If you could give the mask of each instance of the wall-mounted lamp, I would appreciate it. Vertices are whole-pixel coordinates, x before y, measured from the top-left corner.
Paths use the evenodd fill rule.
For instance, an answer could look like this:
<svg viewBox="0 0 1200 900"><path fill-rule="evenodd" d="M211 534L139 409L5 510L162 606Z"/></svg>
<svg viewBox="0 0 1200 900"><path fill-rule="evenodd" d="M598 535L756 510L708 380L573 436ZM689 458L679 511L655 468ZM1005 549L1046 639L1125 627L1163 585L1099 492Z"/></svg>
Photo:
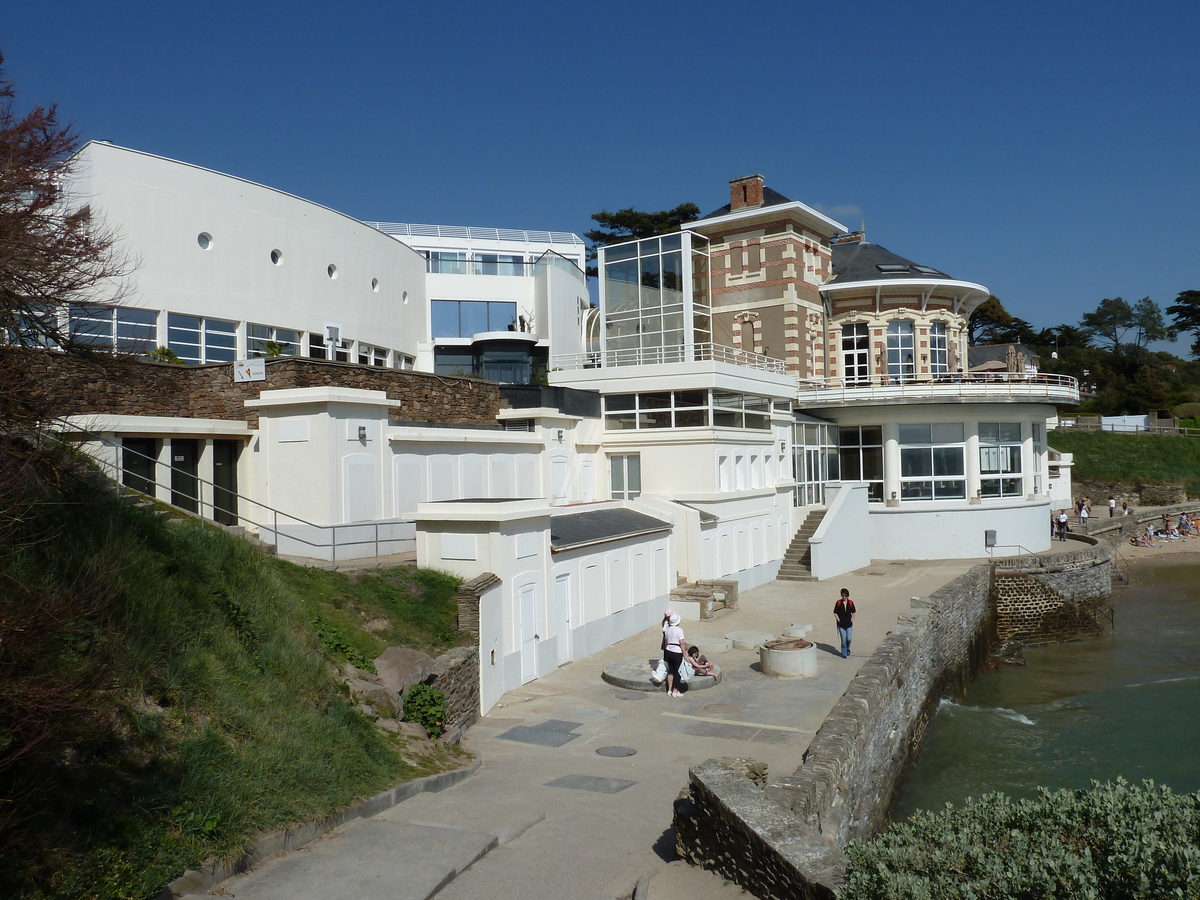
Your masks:
<svg viewBox="0 0 1200 900"><path fill-rule="evenodd" d="M779 444L780 454L784 453L786 450L786 440L780 440Z"/></svg>
<svg viewBox="0 0 1200 900"><path fill-rule="evenodd" d="M977 489L976 492L976 497L981 499L981 489Z"/></svg>
<svg viewBox="0 0 1200 900"><path fill-rule="evenodd" d="M365 425L359 425L357 430L358 436L358 440L362 441L366 441L367 437L367 429Z"/></svg>
<svg viewBox="0 0 1200 900"><path fill-rule="evenodd" d="M891 500L895 501L897 498L897 492L892 490L891 495Z"/></svg>
<svg viewBox="0 0 1200 900"><path fill-rule="evenodd" d="M564 429L559 428L555 430L555 437L558 442L561 443L564 441L565 434Z"/></svg>

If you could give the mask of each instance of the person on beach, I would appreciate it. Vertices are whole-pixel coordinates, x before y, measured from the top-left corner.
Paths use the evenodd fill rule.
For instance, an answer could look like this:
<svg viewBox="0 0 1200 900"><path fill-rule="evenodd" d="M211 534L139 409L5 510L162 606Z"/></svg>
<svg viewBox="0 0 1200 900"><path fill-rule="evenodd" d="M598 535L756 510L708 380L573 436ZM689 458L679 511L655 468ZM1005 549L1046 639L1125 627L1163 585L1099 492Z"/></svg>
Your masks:
<svg viewBox="0 0 1200 900"><path fill-rule="evenodd" d="M678 614L671 614L664 629L663 648L663 657L668 669L666 688L668 696L675 697L682 696L682 692L677 689L680 666L683 660L685 641L685 635L679 626L680 618Z"/></svg>
<svg viewBox="0 0 1200 900"><path fill-rule="evenodd" d="M1087 532L1087 526L1090 513L1089 507L1085 504L1080 507L1079 519L1080 524L1084 531Z"/></svg>
<svg viewBox="0 0 1200 900"><path fill-rule="evenodd" d="M848 589L842 588L839 597L834 606L834 612L837 629L841 644L841 656L846 659L849 655L852 637L852 631L856 608L850 596Z"/></svg>
<svg viewBox="0 0 1200 900"><path fill-rule="evenodd" d="M1115 517L1116 511L1116 501L1114 497L1110 496L1108 501L1109 511L1109 517L1111 518Z"/></svg>

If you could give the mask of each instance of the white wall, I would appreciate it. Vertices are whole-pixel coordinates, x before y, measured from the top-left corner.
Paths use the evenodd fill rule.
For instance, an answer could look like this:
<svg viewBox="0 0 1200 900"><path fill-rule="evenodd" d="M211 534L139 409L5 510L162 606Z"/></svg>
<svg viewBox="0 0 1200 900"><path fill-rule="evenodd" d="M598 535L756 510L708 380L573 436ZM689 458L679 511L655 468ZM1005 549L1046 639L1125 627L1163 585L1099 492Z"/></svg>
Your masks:
<svg viewBox="0 0 1200 900"><path fill-rule="evenodd" d="M415 355L419 338L428 332L424 260L410 248L355 219L290 194L200 167L104 143L89 142L75 158L71 191L75 203L92 202L94 211L119 235L119 247L137 261L130 305L244 323L239 336L244 340L246 322L321 334L325 322L341 324L343 337ZM200 248L197 238L202 232L212 236L208 250ZM167 344L166 321L160 321L159 344ZM272 263L272 250L282 252L279 265ZM328 266L336 266L336 278L329 277Z"/></svg>
<svg viewBox="0 0 1200 900"><path fill-rule="evenodd" d="M867 496L867 485L863 483L845 483L826 487L827 511L819 527L810 540L812 573L819 581L870 565L873 556L872 533Z"/></svg>
<svg viewBox="0 0 1200 900"><path fill-rule="evenodd" d="M872 556L877 559L939 559L982 558L989 555L984 540L986 530L995 530L997 539L996 556L1016 555L1026 552L1042 552L1050 549L1049 519L1052 502L1042 496L1037 501L1013 500L987 500L980 504L946 502L938 503L906 504L888 509L876 503L870 506L870 531Z"/></svg>

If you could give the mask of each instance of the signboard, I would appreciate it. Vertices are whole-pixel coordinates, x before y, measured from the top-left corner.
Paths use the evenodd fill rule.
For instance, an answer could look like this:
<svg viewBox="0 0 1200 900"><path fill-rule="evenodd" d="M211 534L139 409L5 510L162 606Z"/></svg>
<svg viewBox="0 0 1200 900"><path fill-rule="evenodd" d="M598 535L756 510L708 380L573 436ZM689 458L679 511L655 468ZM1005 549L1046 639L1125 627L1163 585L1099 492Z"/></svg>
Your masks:
<svg viewBox="0 0 1200 900"><path fill-rule="evenodd" d="M234 383L261 381L265 381L265 359L260 358L237 360L234 364Z"/></svg>

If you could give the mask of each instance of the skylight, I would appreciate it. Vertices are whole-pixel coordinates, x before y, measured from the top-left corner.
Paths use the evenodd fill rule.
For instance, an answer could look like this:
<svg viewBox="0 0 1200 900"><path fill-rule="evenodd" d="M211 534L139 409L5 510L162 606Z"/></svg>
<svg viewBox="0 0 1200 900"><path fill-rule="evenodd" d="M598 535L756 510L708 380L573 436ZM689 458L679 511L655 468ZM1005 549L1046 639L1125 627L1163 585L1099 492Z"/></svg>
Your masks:
<svg viewBox="0 0 1200 900"><path fill-rule="evenodd" d="M945 277L943 273L931 267L919 265L913 267L918 273Z"/></svg>
<svg viewBox="0 0 1200 900"><path fill-rule="evenodd" d="M909 270L908 265L888 264L880 264L875 267L882 273L887 274L907 274Z"/></svg>

